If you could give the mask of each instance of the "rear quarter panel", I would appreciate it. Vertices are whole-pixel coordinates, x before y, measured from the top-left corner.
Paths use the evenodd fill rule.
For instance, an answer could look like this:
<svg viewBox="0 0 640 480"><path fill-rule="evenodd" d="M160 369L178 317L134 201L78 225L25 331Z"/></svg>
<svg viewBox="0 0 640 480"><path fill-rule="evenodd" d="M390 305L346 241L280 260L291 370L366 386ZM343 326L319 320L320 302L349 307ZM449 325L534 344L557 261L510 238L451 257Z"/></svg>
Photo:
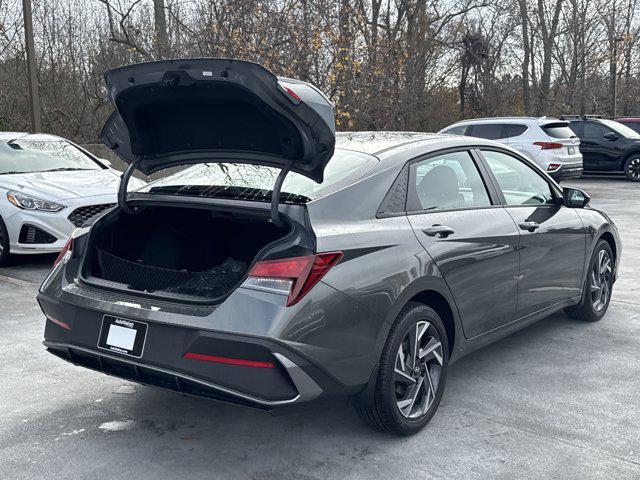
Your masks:
<svg viewBox="0 0 640 480"><path fill-rule="evenodd" d="M387 170L371 175L351 186L308 205L310 220L317 238L317 252L339 250L344 252L344 259L324 277L322 282L350 297L367 309L367 318L344 317L342 321L359 323L370 336L367 342L371 349L371 369L377 363L391 326L403 306L415 295L425 290L433 290L444 296L449 302L456 318L456 339L460 338L456 311L448 288L435 264L417 239L405 214L376 219L377 209L394 181L399 169Z"/></svg>

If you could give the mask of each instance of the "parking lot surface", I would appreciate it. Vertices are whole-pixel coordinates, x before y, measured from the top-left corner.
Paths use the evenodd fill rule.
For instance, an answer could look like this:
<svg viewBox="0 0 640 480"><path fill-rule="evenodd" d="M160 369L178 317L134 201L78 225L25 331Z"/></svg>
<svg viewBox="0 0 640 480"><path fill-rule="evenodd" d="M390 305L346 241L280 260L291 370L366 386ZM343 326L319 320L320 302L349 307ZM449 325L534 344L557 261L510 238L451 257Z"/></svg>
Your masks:
<svg viewBox="0 0 640 480"><path fill-rule="evenodd" d="M47 353L41 343L45 320L34 299L39 282L56 256L32 259L0 271L0 447L0 479L65 478L206 479L314 479L477 478L640 479L640 212L640 186L615 177L593 177L565 183L585 189L592 197L592 205L609 213L620 229L623 245L623 258L610 309L602 321L592 324L577 322L559 313L452 364L442 404L429 426L413 437L398 438L376 433L362 424L351 407L336 407L271 416L264 413L133 384L73 366Z"/></svg>

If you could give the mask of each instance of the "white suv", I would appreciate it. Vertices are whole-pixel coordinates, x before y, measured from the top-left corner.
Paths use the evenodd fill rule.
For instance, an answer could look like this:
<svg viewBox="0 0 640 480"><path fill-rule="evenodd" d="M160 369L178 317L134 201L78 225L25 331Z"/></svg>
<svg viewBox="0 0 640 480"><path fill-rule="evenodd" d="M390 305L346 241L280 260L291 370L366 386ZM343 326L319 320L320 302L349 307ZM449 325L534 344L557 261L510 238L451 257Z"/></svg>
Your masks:
<svg viewBox="0 0 640 480"><path fill-rule="evenodd" d="M440 133L471 136L495 140L510 146L528 157L557 180L581 177L583 170L583 157L579 150L580 140L569 127L569 122L547 117L536 118L530 117L503 117L466 120L458 122L440 131Z"/></svg>

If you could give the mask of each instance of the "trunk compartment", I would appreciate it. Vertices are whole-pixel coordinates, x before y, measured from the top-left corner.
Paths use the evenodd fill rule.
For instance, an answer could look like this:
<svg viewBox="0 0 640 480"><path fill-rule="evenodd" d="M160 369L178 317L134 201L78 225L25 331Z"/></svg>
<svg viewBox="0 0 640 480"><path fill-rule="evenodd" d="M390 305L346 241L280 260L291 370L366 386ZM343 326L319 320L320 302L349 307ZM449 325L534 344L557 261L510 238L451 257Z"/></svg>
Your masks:
<svg viewBox="0 0 640 480"><path fill-rule="evenodd" d="M212 209L155 206L144 208L140 213L130 214L117 210L100 219L93 227L82 270L83 279L88 283L136 293L204 301L214 303L232 292L243 280L257 256L263 256L271 246L281 245L280 251L287 250L287 239L291 239L291 246L298 252L300 235L292 235L300 226L286 217L283 228L273 225L265 213L230 212Z"/></svg>

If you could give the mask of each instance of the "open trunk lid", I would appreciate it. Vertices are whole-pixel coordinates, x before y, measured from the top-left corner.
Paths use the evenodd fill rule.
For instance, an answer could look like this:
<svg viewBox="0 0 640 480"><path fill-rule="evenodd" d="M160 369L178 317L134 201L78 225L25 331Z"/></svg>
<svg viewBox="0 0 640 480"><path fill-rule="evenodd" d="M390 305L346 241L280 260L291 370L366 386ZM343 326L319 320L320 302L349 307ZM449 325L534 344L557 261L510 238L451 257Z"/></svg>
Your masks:
<svg viewBox="0 0 640 480"><path fill-rule="evenodd" d="M124 161L147 175L171 166L220 161L234 161L272 166L296 172L319 182L323 181L323 172L335 149L335 125L332 106L328 99L312 85L297 80L278 78L259 64L231 59L190 59L160 61L131 65L107 71L105 77L110 98L116 109L103 128L100 139Z"/></svg>

